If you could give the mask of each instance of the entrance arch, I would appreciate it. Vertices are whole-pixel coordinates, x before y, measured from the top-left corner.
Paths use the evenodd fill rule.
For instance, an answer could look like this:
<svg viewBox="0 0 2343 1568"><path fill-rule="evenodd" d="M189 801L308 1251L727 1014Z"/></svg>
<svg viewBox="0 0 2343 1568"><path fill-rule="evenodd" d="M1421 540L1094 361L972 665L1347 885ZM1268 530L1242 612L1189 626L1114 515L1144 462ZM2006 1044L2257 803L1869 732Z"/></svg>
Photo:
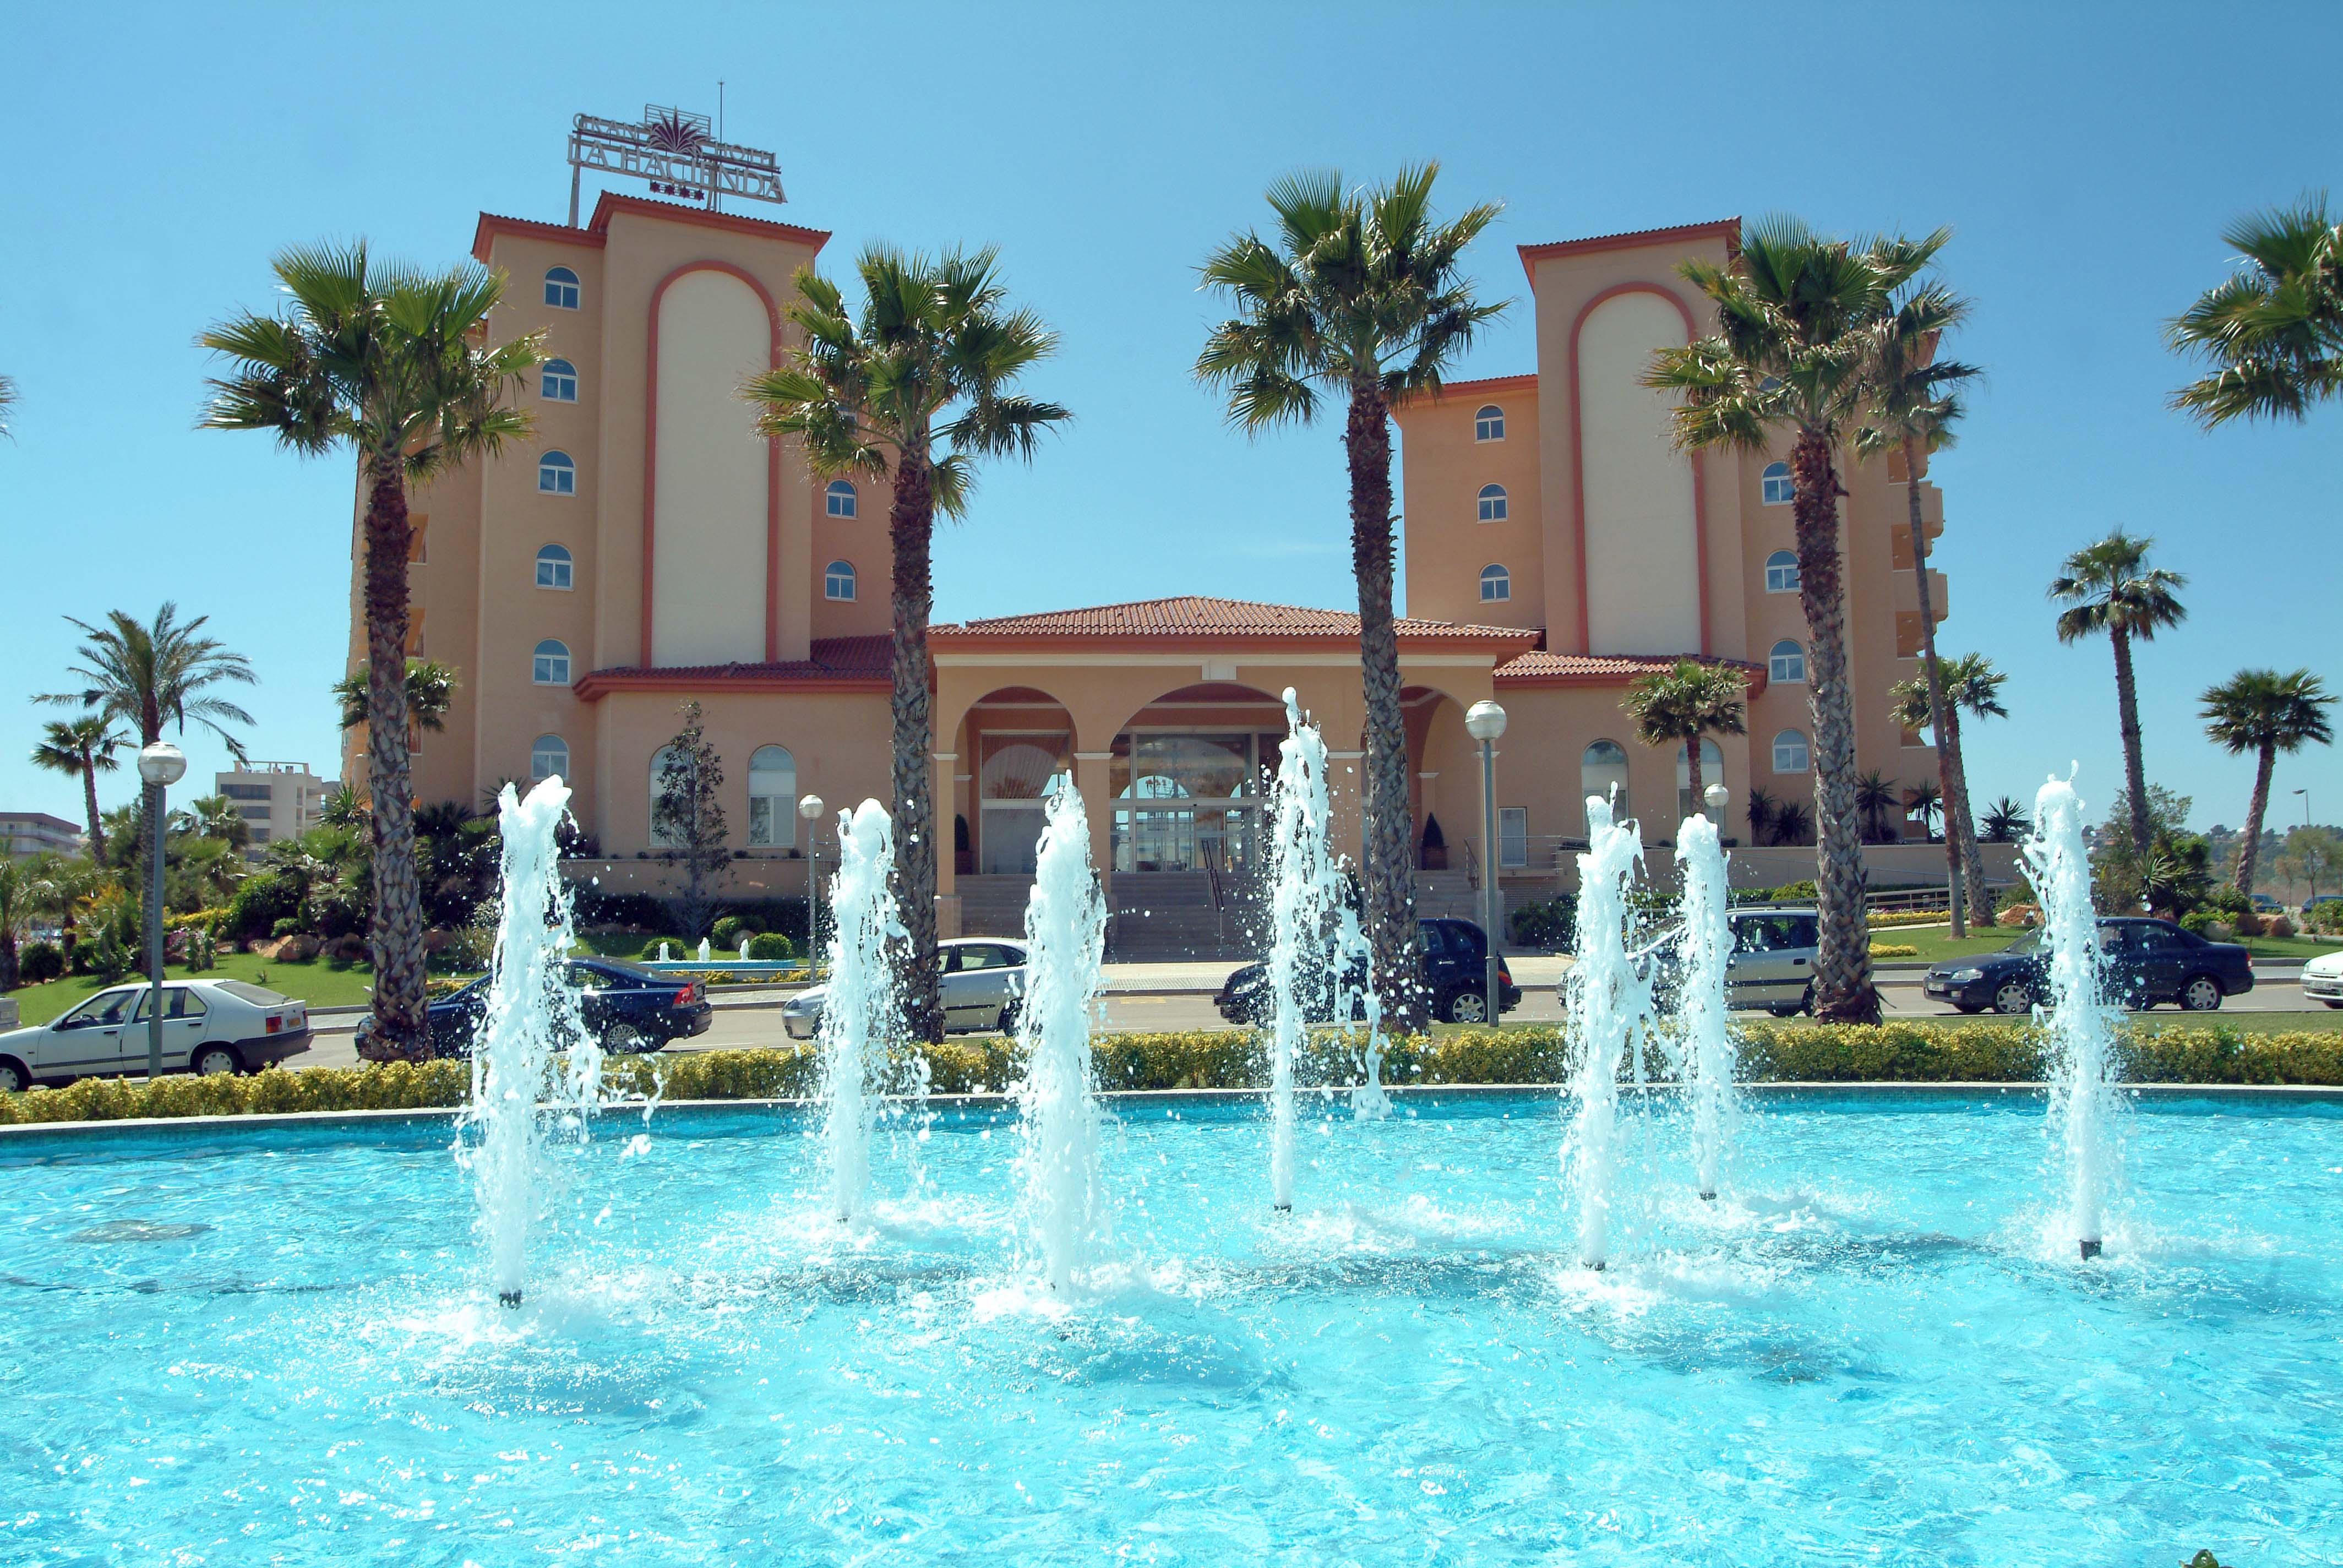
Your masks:
<svg viewBox="0 0 2343 1568"><path fill-rule="evenodd" d="M961 723L954 750L961 767L954 780L955 871L964 875L1031 877L1044 819L1043 793L1051 777L1074 769L1075 728L1070 713L1055 697L1031 687L1005 687L988 693L970 705Z"/></svg>
<svg viewBox="0 0 2343 1568"><path fill-rule="evenodd" d="M1263 809L1286 728L1282 700L1257 689L1231 682L1205 682L1182 687L1159 696L1126 720L1114 737L1108 762L1108 792L1112 801L1111 864L1116 874L1202 871L1240 884L1257 875L1264 853Z"/></svg>

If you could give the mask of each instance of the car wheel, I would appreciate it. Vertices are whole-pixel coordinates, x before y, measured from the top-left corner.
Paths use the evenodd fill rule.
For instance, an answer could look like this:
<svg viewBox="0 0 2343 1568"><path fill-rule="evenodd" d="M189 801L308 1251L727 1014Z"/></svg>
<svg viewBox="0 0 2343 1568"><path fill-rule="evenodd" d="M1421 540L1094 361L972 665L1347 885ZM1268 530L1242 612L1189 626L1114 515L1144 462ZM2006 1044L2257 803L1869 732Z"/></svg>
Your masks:
<svg viewBox="0 0 2343 1568"><path fill-rule="evenodd" d="M2326 1000L2323 1004L2329 1009L2343 1010L2343 1000Z"/></svg>
<svg viewBox="0 0 2343 1568"><path fill-rule="evenodd" d="M2223 994L2220 985L2211 976L2198 975L2186 981L2180 990L2179 1000L2183 1010L2190 1011L2217 1011L2222 1005Z"/></svg>
<svg viewBox="0 0 2343 1568"><path fill-rule="evenodd" d="M199 1076L232 1075L241 1070L241 1063L236 1052L230 1047L216 1045L203 1048L196 1052L191 1064L192 1072Z"/></svg>
<svg viewBox="0 0 2343 1568"><path fill-rule="evenodd" d="M1471 990L1460 990L1452 993L1441 1012L1448 1022L1459 1024L1482 1024L1488 1021L1486 998L1482 992Z"/></svg>
<svg viewBox="0 0 2343 1568"><path fill-rule="evenodd" d="M1994 994L1993 1007L1997 1013L2016 1014L2031 1011L2035 998L2030 984L2023 979L2012 978L2000 983Z"/></svg>
<svg viewBox="0 0 2343 1568"><path fill-rule="evenodd" d="M12 1059L0 1058L0 1091L10 1093L22 1093L32 1088L32 1080L26 1067Z"/></svg>
<svg viewBox="0 0 2343 1568"><path fill-rule="evenodd" d="M1795 1017L1803 1010L1803 1002L1795 1004L1776 1004L1768 1006L1765 1010L1773 1017L1782 1019Z"/></svg>
<svg viewBox="0 0 2343 1568"><path fill-rule="evenodd" d="M1017 1027L1020 1012L1019 1003L1012 1001L1003 1005L999 1013L996 1027L998 1032L1005 1035L1013 1033Z"/></svg>
<svg viewBox="0 0 2343 1568"><path fill-rule="evenodd" d="M603 1032L602 1042L606 1053L630 1054L641 1053L652 1048L640 1030L629 1023L619 1022L609 1025Z"/></svg>

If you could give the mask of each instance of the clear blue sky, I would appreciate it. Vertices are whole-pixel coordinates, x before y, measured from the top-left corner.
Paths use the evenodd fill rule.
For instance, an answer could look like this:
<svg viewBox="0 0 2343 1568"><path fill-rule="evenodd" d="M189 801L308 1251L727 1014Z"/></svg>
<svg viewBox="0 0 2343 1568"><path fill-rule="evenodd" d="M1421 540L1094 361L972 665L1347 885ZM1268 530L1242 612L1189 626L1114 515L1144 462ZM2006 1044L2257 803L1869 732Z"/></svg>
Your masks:
<svg viewBox="0 0 2343 1568"><path fill-rule="evenodd" d="M177 600L258 667L250 749L330 768L337 751L329 699L346 638L349 466L295 460L259 437L194 431L206 363L193 335L236 306L268 307L267 256L283 245L364 234L384 251L441 264L465 256L479 209L558 221L566 210L565 128L577 110L631 117L647 101L711 109L726 79L730 137L779 153L794 221L834 231L834 266L865 241L999 243L1013 288L1063 331L1063 354L1031 379L1080 416L1031 468L988 474L970 521L940 541L939 611L948 618L1191 591L1340 606L1351 598L1338 427L1242 440L1186 373L1211 310L1192 267L1230 229L1259 221L1264 184L1296 166L1332 166L1359 179L1436 156L1447 206L1496 197L1508 210L1472 262L1490 295L1523 297L1515 244L1781 210L1836 231L1954 226L1947 274L1977 305L1961 355L1990 370L1958 451L1942 458L1952 650L1982 647L2009 670L2012 719L1972 731L1973 788L2022 795L2074 759L2096 807L2120 778L2107 649L2058 646L2041 589L2063 553L2117 524L2157 536L2161 561L2189 575L2189 623L2141 655L2150 776L2195 797L2198 824L2241 820L2251 772L2201 739L2194 694L2244 665L2309 666L2339 684L2336 471L2343 405L2300 427L2199 433L2162 406L2185 370L2160 347L2159 324L2228 266L2217 233L2232 216L2335 182L2343 137L2331 80L2343 20L2333 5L2212 7L1441 6L626 6L576 0L555 6L128 5L18 9L0 27L0 95L15 128L0 227L0 367L22 386L15 445L0 447L0 527L7 542L0 805L80 818L76 790L24 760L75 637L61 618ZM2281 763L2276 812L2343 820L2343 762L2328 751ZM1473 376L1531 367L1527 302L1461 368ZM200 778L221 753L195 743Z"/></svg>

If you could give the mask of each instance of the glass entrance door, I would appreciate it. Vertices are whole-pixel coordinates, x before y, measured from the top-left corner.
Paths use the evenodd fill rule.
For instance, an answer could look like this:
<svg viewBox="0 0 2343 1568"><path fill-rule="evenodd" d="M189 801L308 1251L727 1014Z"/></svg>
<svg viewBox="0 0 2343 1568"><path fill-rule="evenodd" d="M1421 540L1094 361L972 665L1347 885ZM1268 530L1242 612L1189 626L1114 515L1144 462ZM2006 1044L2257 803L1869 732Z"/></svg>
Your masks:
<svg viewBox="0 0 2343 1568"><path fill-rule="evenodd" d="M1140 732L1117 737L1110 775L1115 796L1112 833L1114 867L1118 872L1212 870L1231 874L1251 870L1259 854L1261 736L1242 733L1212 734Z"/></svg>

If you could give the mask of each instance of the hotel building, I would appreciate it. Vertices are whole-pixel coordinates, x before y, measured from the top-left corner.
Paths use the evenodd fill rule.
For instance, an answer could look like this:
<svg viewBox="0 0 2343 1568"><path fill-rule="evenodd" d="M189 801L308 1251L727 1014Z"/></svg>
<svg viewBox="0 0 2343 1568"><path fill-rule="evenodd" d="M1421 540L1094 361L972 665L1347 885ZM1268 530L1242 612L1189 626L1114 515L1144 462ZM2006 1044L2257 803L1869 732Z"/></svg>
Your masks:
<svg viewBox="0 0 2343 1568"><path fill-rule="evenodd" d="M809 790L837 806L889 791L889 555L882 487L814 478L791 442L757 438L738 386L786 354L792 275L821 255L820 230L607 193L581 227L483 215L473 251L512 280L488 328L492 340L542 329L551 356L527 392L534 437L415 494L410 652L453 665L460 681L444 730L422 736L414 774L418 799L476 802L499 780L562 774L605 859L582 868L609 888L664 888L649 814L657 755L692 699L724 763L737 897L802 894L808 830L792 804ZM1536 363L1528 374L1453 384L1402 410L1405 608L1399 635L1425 906L1467 911L1481 830L1477 756L1462 722L1470 703L1493 696L1512 715L1499 765L1500 848L1508 895L1537 897L1572 879L1586 794L1617 786L1654 841L1667 841L1684 809L1684 761L1637 743L1619 705L1630 679L1682 654L1735 663L1749 677L1749 735L1711 741L1705 775L1732 789L1725 831L1744 834L1750 788L1812 808L1804 649L1784 454L1682 456L1668 444L1665 402L1637 381L1652 353L1708 329L1708 307L1674 272L1685 257L1726 260L1739 231L1734 220L1521 248L1536 317ZM1356 761L1363 720L1354 612L1185 597L975 620L934 628L935 789L955 852L940 855L939 920L945 933L1015 930L1030 879L1044 779L1069 769L1085 795L1123 953L1229 946L1261 849L1262 802L1292 686L1332 747L1340 841L1358 844ZM1888 717L1888 686L1913 671L1919 631L1901 465L1849 465L1843 521L1859 764L1912 781L1934 763ZM1812 875L1811 850L1745 851L1743 881ZM360 572L354 559L350 664L364 659ZM363 732L351 735L344 776L365 778ZM1941 528L1941 497L1921 479L1930 533ZM1910 845L1913 882L1943 855Z"/></svg>

